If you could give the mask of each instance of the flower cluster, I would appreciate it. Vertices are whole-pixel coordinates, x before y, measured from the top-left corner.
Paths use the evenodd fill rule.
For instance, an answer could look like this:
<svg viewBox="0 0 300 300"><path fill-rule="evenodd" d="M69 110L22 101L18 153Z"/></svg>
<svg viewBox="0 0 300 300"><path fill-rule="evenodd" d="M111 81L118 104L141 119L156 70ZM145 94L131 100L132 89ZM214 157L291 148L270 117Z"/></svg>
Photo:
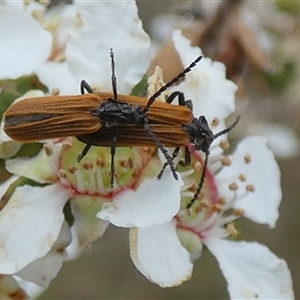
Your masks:
<svg viewBox="0 0 300 300"><path fill-rule="evenodd" d="M229 294L233 298L257 297L262 298L293 298L290 272L284 260L278 258L267 248L255 242L233 241L238 234L233 222L243 216L256 222L274 227L278 216L278 209L281 200L280 173L272 152L267 148L265 140L257 136L249 137L240 142L235 152L226 155L229 145L226 134L218 138L212 144L203 188L197 200L190 209L186 208L197 188L203 171L204 154L193 150L191 165L184 168L178 167L179 181L174 180L172 173L166 168L161 178L157 178L164 162L163 157L152 147L117 148L116 159L115 186L110 186L110 161L111 155L109 147L93 147L81 162L77 162L77 157L85 146L74 137L43 141L42 147L35 156L27 158L14 157L23 145L11 140L2 129L0 135L0 157L5 160L5 169L14 175L0 186L2 201L0 219L0 295L8 298L13 294L18 294L22 300L47 287L57 274L65 260L76 256L102 235L109 224L130 229L130 247L132 260L140 272L150 280L162 287L170 287L180 285L191 277L194 261L201 256L204 245L215 256L228 283ZM96 91L111 91L109 49L113 48L115 54L118 94L130 94L135 86L142 80L150 63L150 39L143 29L137 13L136 1L102 2L87 2L75 1L70 5L60 5L48 10L43 6L34 2L28 5L8 2L0 5L0 25L5 47L1 47L1 63L0 78L11 79L34 73L50 92L54 89L62 94L78 94L79 82L84 78ZM182 91L187 99L192 99L195 118L201 115L206 117L215 133L226 128L225 119L234 112L234 96L237 86L225 78L225 65L205 57L179 85L170 88L170 92ZM198 56L202 54L199 47L192 47L179 30L173 33L173 43L184 66L188 65ZM156 90L161 80L158 71L148 82L148 91ZM30 90L22 98L44 95L42 91Z"/></svg>

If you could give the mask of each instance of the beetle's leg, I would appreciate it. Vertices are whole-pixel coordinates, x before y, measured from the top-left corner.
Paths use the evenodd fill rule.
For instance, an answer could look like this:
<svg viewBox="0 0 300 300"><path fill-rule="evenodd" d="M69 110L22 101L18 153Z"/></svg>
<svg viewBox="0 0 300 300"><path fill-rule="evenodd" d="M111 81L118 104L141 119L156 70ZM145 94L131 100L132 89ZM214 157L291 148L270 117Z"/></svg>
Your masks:
<svg viewBox="0 0 300 300"><path fill-rule="evenodd" d="M116 131L115 133L112 140L111 151L111 178L110 183L112 189L114 184L115 167L115 162L116 146Z"/></svg>
<svg viewBox="0 0 300 300"><path fill-rule="evenodd" d="M164 155L167 161L167 163L170 167L173 174L173 177L177 180L178 180L178 176L176 172L176 167L175 169L174 163L171 156L169 155L167 151L163 145L157 137L152 130L150 124L149 126L149 121L146 116L144 120L144 125L145 129L151 138Z"/></svg>
<svg viewBox="0 0 300 300"><path fill-rule="evenodd" d="M174 158L176 158L180 150L180 147L176 147L174 151L173 152L172 156L171 158L173 162ZM157 177L159 179L161 178L165 169L169 163L167 162L165 162L163 166L161 171L160 172Z"/></svg>
<svg viewBox="0 0 300 300"><path fill-rule="evenodd" d="M94 92L91 86L84 80L82 80L80 86L81 94L85 94L85 90L89 93L94 93Z"/></svg>
<svg viewBox="0 0 300 300"><path fill-rule="evenodd" d="M92 144L86 144L81 154L78 155L77 161L80 162L83 158L84 157L85 157L92 146Z"/></svg>

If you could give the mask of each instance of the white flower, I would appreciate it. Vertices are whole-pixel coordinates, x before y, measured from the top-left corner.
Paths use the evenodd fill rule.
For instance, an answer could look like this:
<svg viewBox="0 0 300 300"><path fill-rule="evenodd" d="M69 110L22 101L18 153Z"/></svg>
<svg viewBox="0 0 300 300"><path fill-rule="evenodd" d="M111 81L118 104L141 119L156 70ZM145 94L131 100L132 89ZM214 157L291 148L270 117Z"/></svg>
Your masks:
<svg viewBox="0 0 300 300"><path fill-rule="evenodd" d="M0 274L7 274L46 287L60 269L65 256L65 250L71 240L59 245L60 252L55 255L61 231L72 236L71 255L75 255L102 235L109 223L96 217L103 204L109 201L113 204L104 208L107 214L113 209L119 213L119 217L113 217L116 225L144 227L163 223L169 220L178 212L180 205L180 191L182 180L175 181L172 174L167 169L161 181L156 178L162 165L158 158L153 156L154 150L146 147L118 148L115 159L116 177L114 189L110 187L110 148L93 147L83 161L77 164L77 158L85 145L73 138L64 138L47 142L37 155L31 158L19 158L6 160L6 169L19 177L1 188L5 199L9 199L0 214L0 233L1 237ZM118 93L128 94L139 83L146 72L150 61L150 40L143 30L137 14L137 8L134 1L122 1L117 4L108 2L87 3L79 2L72 5L77 12L76 18L81 21L69 29L64 62L50 61L36 63L22 73L14 63L10 60L10 68L17 71L5 73L3 77L11 77L34 71L50 90L55 87L66 93L78 93L80 80L85 79L97 90L111 91L111 64L108 51L112 47L115 54ZM6 158L17 153L21 144L10 140L5 133L1 131L1 157ZM163 193L165 184L173 186L166 196L171 195L163 204L152 187L157 185ZM68 220L63 210L69 200L73 220ZM14 56L21 51L13 47L13 43L10 39L11 52ZM3 10L10 13L3 21L16 15L4 6ZM118 19L111 23L111 17L118 14ZM37 93L31 91L26 97L31 97ZM69 221L69 226L65 226L65 220ZM18 10L19 6L10 8Z"/></svg>
<svg viewBox="0 0 300 300"><path fill-rule="evenodd" d="M204 244L215 255L228 282L230 295L263 295L261 289L266 288L266 294L273 285L287 289L281 296L292 296L290 273L284 261L280 260L262 246L255 244L234 242L225 239L235 233L233 223L239 216L244 215L258 222L274 226L281 197L278 168L271 153L259 138L250 138L241 143L235 154L224 160L225 136L215 140L212 146L204 186L199 198L188 212L186 208L196 189L202 173L203 155L196 151L192 153L192 167L181 172L182 179L175 181L168 167L160 180L156 178L163 165L158 157L152 155L156 149L142 147L118 148L115 159L116 173L116 185L110 188L110 148L93 147L79 164L77 158L84 145L72 137L48 141L36 156L27 159L21 158L6 160L6 169L19 177L0 188L4 199L9 199L0 213L0 273L20 279L20 287L32 282L39 286L46 287L59 271L72 235L71 251L74 256L103 234L109 222L117 226L132 228L130 234L132 259L140 271L148 278L163 287L179 285L191 276L194 260L200 256ZM128 94L142 80L150 61L149 48L151 43L138 18L135 1L103 2L88 2L74 1L62 19L73 25L68 29L63 26L57 26L54 37L62 37L53 44L51 60L43 62L41 58L25 71L6 73L3 78L34 71L42 82L51 90L57 87L62 94L79 93L78 83L83 79L87 80L96 91L111 91L111 68L108 49L113 48L115 55L118 93ZM235 85L225 78L225 67L221 64L205 58L187 76L185 81L172 89L183 91L187 99L194 100L194 116L204 115L216 133L225 128L225 118L234 111L234 99ZM178 31L172 39L185 67L202 53L199 48L192 48ZM232 257L230 251L241 254L236 268L245 278L244 285L238 284L228 270ZM239 266L255 261L257 253L269 261L263 272L260 264L244 273ZM2 134L1 156L7 158L7 143L14 143ZM256 290L252 287L254 275L267 274ZM248 261L243 256L245 249L256 249ZM286 281L280 281L276 266L286 275ZM64 212L65 208L73 216L70 221ZM224 245L224 253L219 253L217 245ZM261 210L261 197L266 198L263 203L266 211ZM13 155L18 151L19 143L13 150ZM19 69L12 62L11 68ZM272 295L279 296L275 289ZM11 53L17 54L12 46ZM112 23L112 16L118 16Z"/></svg>
<svg viewBox="0 0 300 300"><path fill-rule="evenodd" d="M263 138L253 136L243 140L233 154L229 156L224 156L224 141L216 140L212 147L205 178L205 184L198 199L188 211L187 206L193 196L199 182L199 175L203 170L203 154L195 152L192 164L193 168L181 173L185 183L182 193L182 208L176 217L170 222L150 228L139 228L131 229L131 255L137 267L147 278L163 287L177 286L191 277L193 261L201 256L204 244L215 256L228 283L228 290L231 298L289 299L293 297L291 274L285 261L277 257L266 247L254 242L245 242L230 240L238 235L233 222L243 216L262 224L267 224L273 228L278 217L278 208L281 200L280 173L273 154L266 146L266 142ZM196 68L183 84L191 88L185 92L195 93L199 91L194 113L208 115L210 120L219 119L226 109L229 113L233 105L230 101L222 107L222 99L232 100L234 89L225 78L225 70L220 68L219 64L215 64L204 58L204 63L211 66L201 70L201 65ZM199 48L191 48L186 40L175 32L174 39L175 46L183 60L191 52L193 56L199 52ZM205 84L197 83L194 78L206 78ZM206 102L210 99L215 100L221 107L212 103L210 107ZM225 93L215 92L218 88ZM199 93L202 88L205 93Z"/></svg>

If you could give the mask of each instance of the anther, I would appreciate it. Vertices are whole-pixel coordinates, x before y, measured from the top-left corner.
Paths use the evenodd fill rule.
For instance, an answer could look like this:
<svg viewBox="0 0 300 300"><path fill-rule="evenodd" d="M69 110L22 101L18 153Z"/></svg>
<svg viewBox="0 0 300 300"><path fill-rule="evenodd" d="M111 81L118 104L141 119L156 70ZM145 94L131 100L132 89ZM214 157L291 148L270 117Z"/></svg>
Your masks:
<svg viewBox="0 0 300 300"><path fill-rule="evenodd" d="M247 164L251 163L252 159L250 154L246 154L244 157L244 160L246 164Z"/></svg>
<svg viewBox="0 0 300 300"><path fill-rule="evenodd" d="M235 209L233 213L235 215L233 216L240 217L244 216L245 213L243 209Z"/></svg>
<svg viewBox="0 0 300 300"><path fill-rule="evenodd" d="M47 157L52 156L53 152L53 150L51 146L44 144L44 150Z"/></svg>
<svg viewBox="0 0 300 300"><path fill-rule="evenodd" d="M99 158L96 159L96 165L99 167L103 167L101 168L105 167L105 161L103 159Z"/></svg>
<svg viewBox="0 0 300 300"><path fill-rule="evenodd" d="M53 88L51 92L52 95L59 95L60 94L60 90L57 88Z"/></svg>
<svg viewBox="0 0 300 300"><path fill-rule="evenodd" d="M221 162L223 166L230 166L231 164L231 159L227 157L225 157L221 159Z"/></svg>
<svg viewBox="0 0 300 300"><path fill-rule="evenodd" d="M230 236L234 237L238 235L238 231L235 227L233 223L229 223L226 227L226 230Z"/></svg>
<svg viewBox="0 0 300 300"><path fill-rule="evenodd" d="M68 172L71 174L73 174L78 170L77 167L73 166L72 166L68 168Z"/></svg>
<svg viewBox="0 0 300 300"><path fill-rule="evenodd" d="M61 169L59 171L58 169L58 174L60 178L66 178L67 176L66 172L64 171L66 170Z"/></svg>
<svg viewBox="0 0 300 300"><path fill-rule="evenodd" d="M249 183L246 187L246 190L249 192L255 192L255 188L254 185L250 184Z"/></svg>
<svg viewBox="0 0 300 300"><path fill-rule="evenodd" d="M221 140L219 144L219 145L223 150L227 150L230 146L230 144L228 140Z"/></svg>
<svg viewBox="0 0 300 300"><path fill-rule="evenodd" d="M245 182L247 179L246 175L242 174L241 173L238 177L241 182Z"/></svg>
<svg viewBox="0 0 300 300"><path fill-rule="evenodd" d="M220 121L219 118L214 118L211 123L211 126L215 127L219 125Z"/></svg>
<svg viewBox="0 0 300 300"><path fill-rule="evenodd" d="M230 184L229 184L228 188L229 186L229 190L234 191L238 190L238 184L234 182Z"/></svg>
<svg viewBox="0 0 300 300"><path fill-rule="evenodd" d="M89 170L93 169L93 165L94 166L92 162L87 161L82 164L82 165L85 170Z"/></svg>

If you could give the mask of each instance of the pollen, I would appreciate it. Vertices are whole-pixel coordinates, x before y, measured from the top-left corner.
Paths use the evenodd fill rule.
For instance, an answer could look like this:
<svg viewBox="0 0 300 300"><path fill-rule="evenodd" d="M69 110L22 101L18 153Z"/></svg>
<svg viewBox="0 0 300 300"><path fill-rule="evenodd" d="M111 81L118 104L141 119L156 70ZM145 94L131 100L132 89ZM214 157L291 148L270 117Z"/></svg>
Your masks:
<svg viewBox="0 0 300 300"><path fill-rule="evenodd" d="M223 210L223 206L219 204L215 204L212 208L213 213L214 212L221 213Z"/></svg>
<svg viewBox="0 0 300 300"><path fill-rule="evenodd" d="M198 161L194 164L194 168L196 172L198 172L202 171L203 167L202 169L202 164Z"/></svg>
<svg viewBox="0 0 300 300"><path fill-rule="evenodd" d="M246 164L247 164L251 163L252 159L250 154L246 154L244 157L244 160Z"/></svg>
<svg viewBox="0 0 300 300"><path fill-rule="evenodd" d="M227 201L226 201L225 197L221 197L218 199L218 203L221 205L225 205Z"/></svg>
<svg viewBox="0 0 300 300"><path fill-rule="evenodd" d="M246 190L249 192L255 192L255 188L254 185L250 184L249 183L246 187Z"/></svg>
<svg viewBox="0 0 300 300"><path fill-rule="evenodd" d="M235 209L234 212L234 216L239 217L245 216L244 215L245 213L243 209Z"/></svg>
<svg viewBox="0 0 300 300"><path fill-rule="evenodd" d="M50 4L50 0L39 0L38 2L42 5L47 6Z"/></svg>
<svg viewBox="0 0 300 300"><path fill-rule="evenodd" d="M233 223L229 223L226 227L226 230L230 236L234 237L238 235L238 231L235 227Z"/></svg>
<svg viewBox="0 0 300 300"><path fill-rule="evenodd" d="M223 150L227 150L230 146L230 144L228 140L221 140L219 144L219 145Z"/></svg>
<svg viewBox="0 0 300 300"><path fill-rule="evenodd" d="M88 161L87 161L82 164L82 165L85 170L89 170L93 169L94 165L92 162Z"/></svg>
<svg viewBox="0 0 300 300"><path fill-rule="evenodd" d="M68 172L71 174L73 174L78 170L77 167L73 166L72 166L68 168Z"/></svg>
<svg viewBox="0 0 300 300"><path fill-rule="evenodd" d="M66 142L65 140L62 144L62 145L64 149L68 149L72 148L73 144L68 140Z"/></svg>
<svg viewBox="0 0 300 300"><path fill-rule="evenodd" d="M217 118L214 118L212 122L211 123L212 126L218 126L220 122L221 121Z"/></svg>
<svg viewBox="0 0 300 300"><path fill-rule="evenodd" d="M58 171L58 176L61 178L66 178L67 176L66 172L64 171L66 170L61 169L59 170Z"/></svg>
<svg viewBox="0 0 300 300"><path fill-rule="evenodd" d="M97 158L96 161L96 165L99 167L105 167L105 160L101 159L102 158Z"/></svg>
<svg viewBox="0 0 300 300"><path fill-rule="evenodd" d="M50 157L48 156L52 156L53 152L53 150L51 146L45 144L44 147L44 149L46 156Z"/></svg>
<svg viewBox="0 0 300 300"><path fill-rule="evenodd" d="M36 9L32 11L31 14L34 19L38 21L41 20L42 20L43 16L42 12L39 10Z"/></svg>
<svg viewBox="0 0 300 300"><path fill-rule="evenodd" d="M238 184L234 182L230 184L229 185L229 190L234 191L238 190Z"/></svg>
<svg viewBox="0 0 300 300"><path fill-rule="evenodd" d="M245 182L247 179L246 175L242 174L241 173L238 177L241 182Z"/></svg>
<svg viewBox="0 0 300 300"><path fill-rule="evenodd" d="M221 162L223 166L230 166L231 164L231 159L227 157L225 157L221 159Z"/></svg>
<svg viewBox="0 0 300 300"><path fill-rule="evenodd" d="M60 93L60 92L59 88L53 88L51 92L52 95L59 95Z"/></svg>

